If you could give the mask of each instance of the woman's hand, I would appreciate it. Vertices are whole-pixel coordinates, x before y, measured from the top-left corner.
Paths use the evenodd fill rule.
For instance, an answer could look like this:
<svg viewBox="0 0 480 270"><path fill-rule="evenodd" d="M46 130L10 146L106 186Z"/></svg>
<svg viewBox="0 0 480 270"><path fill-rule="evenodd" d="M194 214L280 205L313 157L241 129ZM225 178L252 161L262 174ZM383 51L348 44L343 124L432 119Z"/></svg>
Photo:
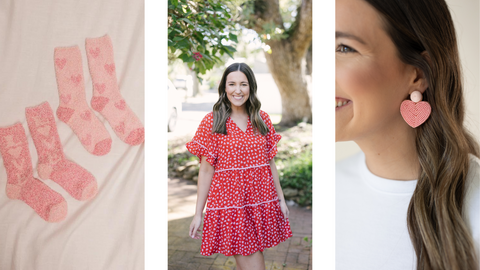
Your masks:
<svg viewBox="0 0 480 270"><path fill-rule="evenodd" d="M200 239L201 235L202 230L201 232L200 228L202 221L202 214L197 215L197 213L193 218L193 219L190 225L189 234L193 239Z"/></svg>
<svg viewBox="0 0 480 270"><path fill-rule="evenodd" d="M285 201L285 200L281 200L280 203L281 212L283 213L285 221L287 218L288 220L289 212L288 208Z"/></svg>
<svg viewBox="0 0 480 270"><path fill-rule="evenodd" d="M287 218L288 220L289 212L289 211L285 201L282 189L280 183L277 169L273 157L269 162L275 187L277 194L278 199L279 197L281 212L283 213L285 221Z"/></svg>
<svg viewBox="0 0 480 270"><path fill-rule="evenodd" d="M214 167L208 162L206 157L202 155L199 173L197 187L197 198L195 214L191 223L189 230L189 234L191 238L198 239L201 237L201 230L199 230L202 222L202 214L207 200L208 194L214 173Z"/></svg>

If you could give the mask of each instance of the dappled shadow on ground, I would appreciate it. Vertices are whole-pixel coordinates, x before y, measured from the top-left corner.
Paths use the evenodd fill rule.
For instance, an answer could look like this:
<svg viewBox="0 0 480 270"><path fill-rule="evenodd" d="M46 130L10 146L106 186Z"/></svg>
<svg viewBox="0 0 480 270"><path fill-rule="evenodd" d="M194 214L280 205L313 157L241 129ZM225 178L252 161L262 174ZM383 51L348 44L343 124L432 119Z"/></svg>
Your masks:
<svg viewBox="0 0 480 270"><path fill-rule="evenodd" d="M190 161L191 155L187 151L184 145L193 136L184 136L169 140L169 163L173 168L169 167L169 182L168 251L168 269L236 269L233 256L228 257L221 254L215 254L211 256L201 256L200 251L201 241L189 238L188 232L195 210L196 193L197 187L194 181L181 179L177 173L170 173L175 168ZM266 270L273 269L312 269L311 245L312 229L312 211L303 207L290 206L290 222L293 236L275 247L264 250ZM279 148L278 159L286 158L292 155L293 150L300 150L311 144L311 124L300 124L292 128L285 127L277 129L283 137L278 146Z"/></svg>
<svg viewBox="0 0 480 270"><path fill-rule="evenodd" d="M312 269L311 244L312 226L312 211L301 207L290 207L290 220L293 236L275 247L264 250L265 263L267 270L292 269ZM202 256L200 253L201 241L189 237L188 232L193 216L168 221L168 269L236 269L235 260L233 256L225 256L221 254L214 254L210 256ZM305 241L303 237L307 237L310 241Z"/></svg>
<svg viewBox="0 0 480 270"><path fill-rule="evenodd" d="M182 218L193 215L195 211L195 207L197 191L197 187L195 182L183 179L177 178L168 178L168 220L172 220Z"/></svg>

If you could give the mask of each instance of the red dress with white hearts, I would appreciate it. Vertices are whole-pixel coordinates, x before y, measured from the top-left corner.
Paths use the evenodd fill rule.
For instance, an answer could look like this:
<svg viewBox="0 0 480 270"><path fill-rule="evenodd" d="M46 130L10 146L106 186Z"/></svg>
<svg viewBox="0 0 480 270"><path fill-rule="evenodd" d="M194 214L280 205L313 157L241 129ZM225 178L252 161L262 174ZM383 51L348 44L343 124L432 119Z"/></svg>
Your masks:
<svg viewBox="0 0 480 270"><path fill-rule="evenodd" d="M212 133L213 119L212 111L204 117L192 141L186 144L187 149L194 155L207 157L207 160L215 169L209 192L202 237L201 255L208 256L218 252L228 256L240 254L245 256L274 246L292 236L289 221L284 219L278 200L269 162L277 153L276 143L282 138L275 130L267 113L260 111L260 115L270 131L266 136L260 134L255 135L249 119L246 131L242 131L230 117L226 123L228 135Z"/></svg>

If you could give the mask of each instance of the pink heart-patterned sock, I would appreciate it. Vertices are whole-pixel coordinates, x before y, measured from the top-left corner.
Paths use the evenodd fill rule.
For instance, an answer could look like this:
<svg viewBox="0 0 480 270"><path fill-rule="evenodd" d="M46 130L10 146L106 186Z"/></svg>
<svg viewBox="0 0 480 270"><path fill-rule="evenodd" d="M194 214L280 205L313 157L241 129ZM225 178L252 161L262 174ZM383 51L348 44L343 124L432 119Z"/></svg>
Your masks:
<svg viewBox="0 0 480 270"><path fill-rule="evenodd" d="M113 48L110 36L106 35L98 38L86 38L86 48L89 68L94 87L93 97L91 103L93 109L101 113L107 120L119 138L130 145L136 145L141 144L144 140L144 127L138 118L129 107L121 95L118 88L114 61Z"/></svg>
<svg viewBox="0 0 480 270"><path fill-rule="evenodd" d="M60 100L60 103L56 113L59 119L69 125L78 137L85 148L91 153L99 156L107 154L110 150L112 141L110 136L104 125L98 119L87 105L84 87L84 81L81 55L78 46L72 47L59 47L55 48L55 70Z"/></svg>
<svg viewBox="0 0 480 270"><path fill-rule="evenodd" d="M37 212L39 216L48 222L59 222L65 219L67 214L67 204L65 200L61 195L50 188L39 180L33 177L33 172L26 134L22 125L18 123L12 126L0 128L0 152L3 158L3 162L6 169L7 177L6 194L11 199L17 199L23 201Z"/></svg>
<svg viewBox="0 0 480 270"><path fill-rule="evenodd" d="M54 117L53 112L48 102L45 102L37 106L26 108L26 117L30 132L39 156L38 167L38 173L41 179L50 179L56 182L77 200L88 200L94 197L97 192L97 184L94 176L77 164L69 160L65 157L57 130Z"/></svg>

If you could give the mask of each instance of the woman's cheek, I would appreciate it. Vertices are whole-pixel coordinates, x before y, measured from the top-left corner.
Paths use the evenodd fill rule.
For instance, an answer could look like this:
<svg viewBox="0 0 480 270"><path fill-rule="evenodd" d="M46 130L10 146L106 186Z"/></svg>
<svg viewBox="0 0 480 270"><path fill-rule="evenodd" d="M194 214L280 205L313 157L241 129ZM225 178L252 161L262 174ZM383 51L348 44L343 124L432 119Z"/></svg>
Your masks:
<svg viewBox="0 0 480 270"><path fill-rule="evenodd" d="M388 85L389 78L382 67L370 59L366 58L357 60L353 59L349 59L349 61L337 61L336 75L337 85L341 93L345 93L345 97L353 100L353 113L352 117L353 122L350 123L358 135L374 128L380 123L384 123L391 118L391 106L388 104L390 99L389 92L384 90Z"/></svg>
<svg viewBox="0 0 480 270"><path fill-rule="evenodd" d="M365 60L351 58L353 59L344 59L340 61L337 61L336 72L336 81L340 91L344 93L355 102L355 99L359 99L367 95L373 94L377 91L375 86L376 86L380 77L374 67Z"/></svg>

